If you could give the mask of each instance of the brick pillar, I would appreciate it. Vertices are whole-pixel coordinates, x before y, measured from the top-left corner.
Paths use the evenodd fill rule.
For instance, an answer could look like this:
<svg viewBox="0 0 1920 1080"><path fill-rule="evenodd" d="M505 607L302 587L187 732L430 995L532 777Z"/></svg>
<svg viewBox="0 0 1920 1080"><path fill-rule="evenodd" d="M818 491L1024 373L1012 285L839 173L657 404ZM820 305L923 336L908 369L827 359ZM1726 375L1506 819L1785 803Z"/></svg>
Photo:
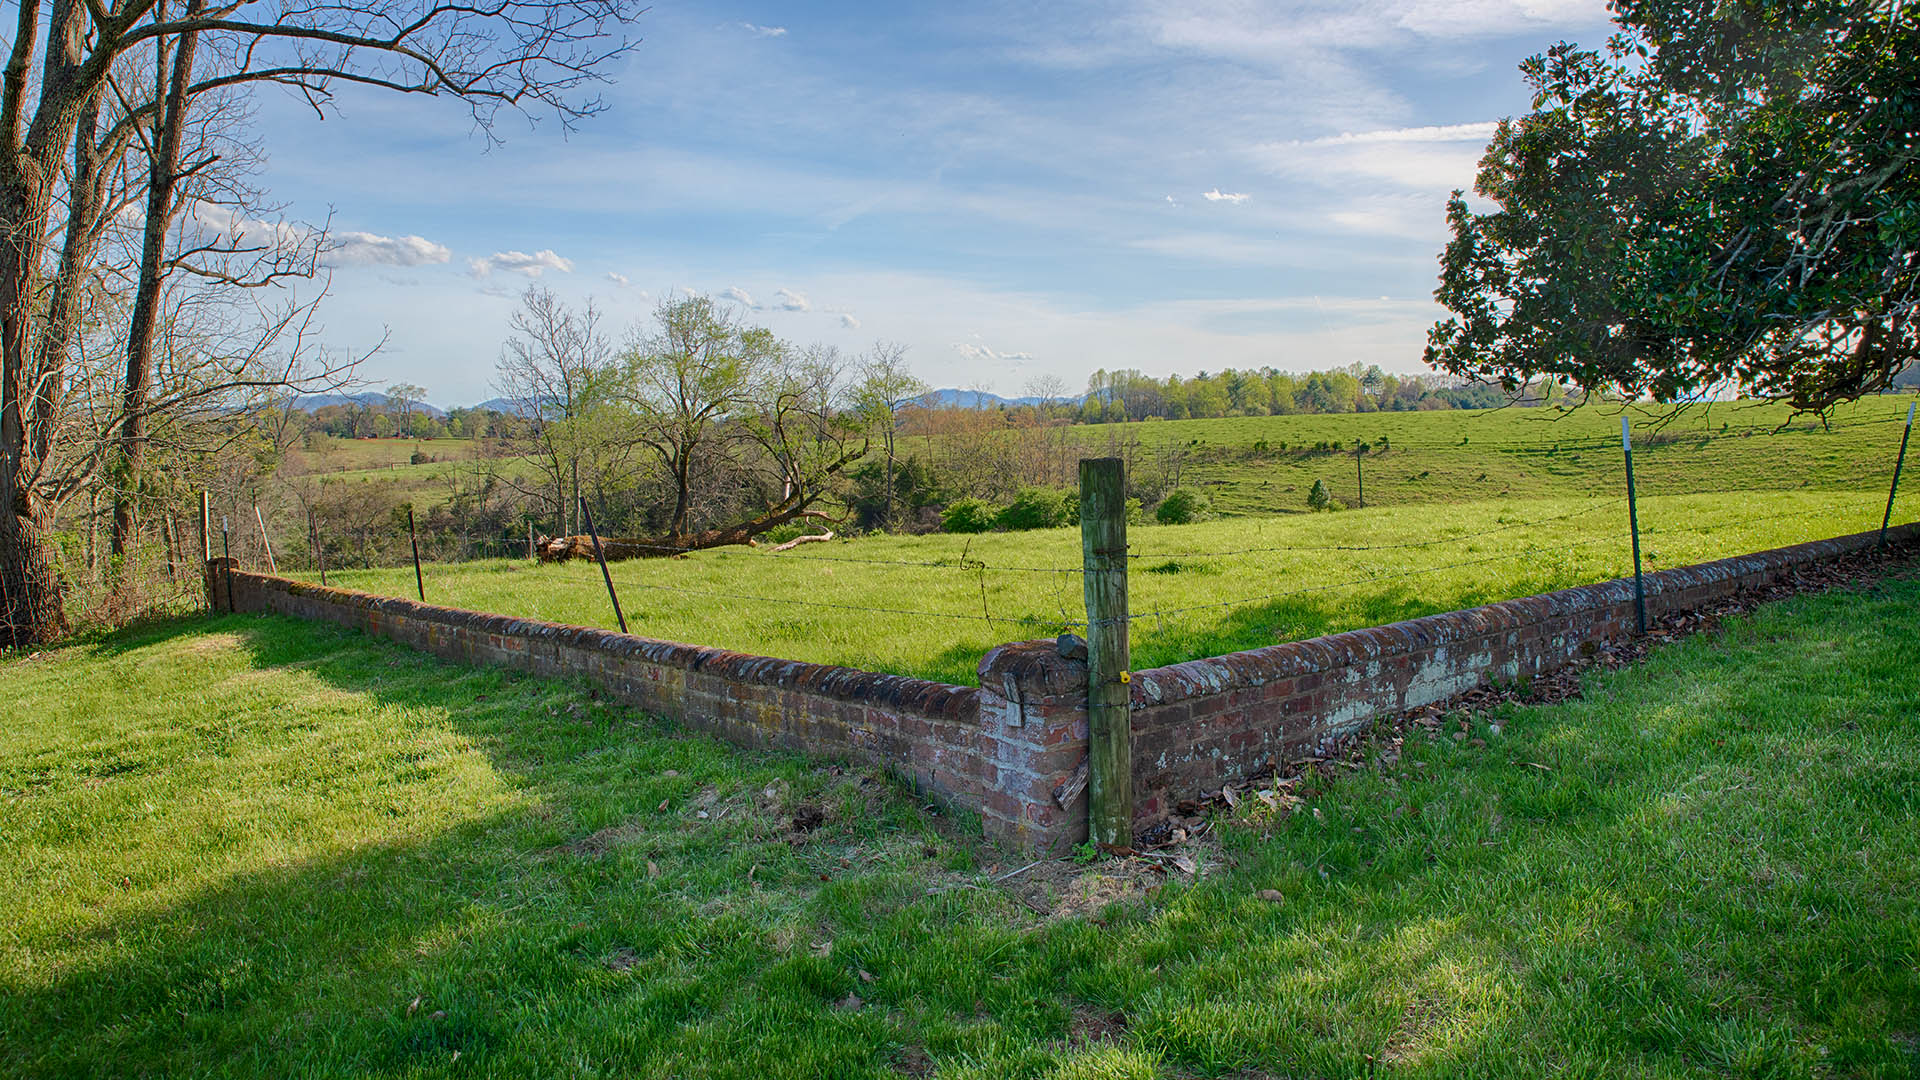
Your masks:
<svg viewBox="0 0 1920 1080"><path fill-rule="evenodd" d="M227 574L240 566L237 559L222 556L208 559L205 564L205 584L209 612L218 614L229 613L233 610L230 600L232 593Z"/></svg>
<svg viewBox="0 0 1920 1080"><path fill-rule="evenodd" d="M996 766L997 780L982 809L984 830L989 837L1039 852L1060 853L1088 838L1086 783L1088 732L1086 660L1063 658L1053 640L1010 643L989 651L979 665L982 748Z"/></svg>

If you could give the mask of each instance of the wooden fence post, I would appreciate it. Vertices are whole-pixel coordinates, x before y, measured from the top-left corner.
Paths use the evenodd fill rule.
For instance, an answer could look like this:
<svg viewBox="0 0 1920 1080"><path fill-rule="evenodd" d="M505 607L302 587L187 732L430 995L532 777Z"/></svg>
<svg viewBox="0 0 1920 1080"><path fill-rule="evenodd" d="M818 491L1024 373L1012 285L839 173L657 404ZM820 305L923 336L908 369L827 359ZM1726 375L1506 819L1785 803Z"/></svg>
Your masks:
<svg viewBox="0 0 1920 1080"><path fill-rule="evenodd" d="M1089 789L1089 836L1097 844L1131 847L1133 810L1130 699L1130 666L1127 579L1126 503L1124 465L1120 458L1082 459L1080 485L1084 591L1088 631Z"/></svg>
<svg viewBox="0 0 1920 1080"><path fill-rule="evenodd" d="M277 575L277 565L261 512L256 502L254 508L270 572Z"/></svg>
<svg viewBox="0 0 1920 1080"><path fill-rule="evenodd" d="M210 500L209 493L204 490L200 494L200 532L203 545L203 565L212 559L211 548L211 529Z"/></svg>

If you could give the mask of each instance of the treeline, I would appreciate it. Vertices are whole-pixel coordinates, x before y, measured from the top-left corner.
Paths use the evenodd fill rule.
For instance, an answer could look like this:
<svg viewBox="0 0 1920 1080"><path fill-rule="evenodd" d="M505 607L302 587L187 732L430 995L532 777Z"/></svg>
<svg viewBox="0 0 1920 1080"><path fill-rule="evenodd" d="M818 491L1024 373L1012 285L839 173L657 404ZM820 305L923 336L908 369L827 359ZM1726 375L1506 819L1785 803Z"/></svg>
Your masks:
<svg viewBox="0 0 1920 1080"><path fill-rule="evenodd" d="M487 408L456 408L442 415L392 402L351 402L321 406L308 413L299 413L295 422L307 432L342 438L380 438L399 437L430 438L509 439L525 435L532 421L514 414Z"/></svg>
<svg viewBox="0 0 1920 1080"><path fill-rule="evenodd" d="M1517 401L1498 385L1462 382L1438 376L1396 375L1356 363L1343 368L1297 374L1266 367L1255 370L1228 369L1212 374L1203 371L1187 379L1175 374L1160 379L1132 369L1094 371L1085 394L1071 416L1084 423L1119 422L1155 418L1172 420L1300 414L1328 414L1496 408ZM1539 405L1561 400L1560 390L1554 383L1526 387L1517 396L1518 405Z"/></svg>

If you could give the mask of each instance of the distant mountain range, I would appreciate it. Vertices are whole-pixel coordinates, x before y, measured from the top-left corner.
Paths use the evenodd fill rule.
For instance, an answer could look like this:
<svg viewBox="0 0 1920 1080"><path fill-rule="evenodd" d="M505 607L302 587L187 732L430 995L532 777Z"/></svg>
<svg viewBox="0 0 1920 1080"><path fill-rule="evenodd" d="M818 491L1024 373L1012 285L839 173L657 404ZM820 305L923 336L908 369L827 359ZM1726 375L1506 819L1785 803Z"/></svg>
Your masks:
<svg viewBox="0 0 1920 1080"><path fill-rule="evenodd" d="M293 399L292 407L312 413L321 407L356 404L376 407L397 408L396 400L383 393L370 391L353 394L325 394L303 395ZM411 409L436 417L445 417L446 411L430 404L415 401L411 403Z"/></svg>
<svg viewBox="0 0 1920 1080"><path fill-rule="evenodd" d="M1003 397L988 391L947 388L932 391L927 397L937 406L967 408L991 408L1040 405L1044 399L1037 396L1026 396L1014 398ZM1085 395L1074 396L1051 399L1057 402L1077 404Z"/></svg>
<svg viewBox="0 0 1920 1080"><path fill-rule="evenodd" d="M1009 398L988 391L942 388L931 392L927 397L937 407L992 409L996 408L1039 405L1043 399L1036 396ZM293 407L309 412L328 406L356 404L374 407L395 408L395 401L389 395L375 390L351 394L318 394L295 397ZM524 413L520 403L499 396L470 407L517 415ZM422 402L414 402L411 408L436 417L446 417L447 410ZM1075 395L1054 400L1076 405L1085 395Z"/></svg>

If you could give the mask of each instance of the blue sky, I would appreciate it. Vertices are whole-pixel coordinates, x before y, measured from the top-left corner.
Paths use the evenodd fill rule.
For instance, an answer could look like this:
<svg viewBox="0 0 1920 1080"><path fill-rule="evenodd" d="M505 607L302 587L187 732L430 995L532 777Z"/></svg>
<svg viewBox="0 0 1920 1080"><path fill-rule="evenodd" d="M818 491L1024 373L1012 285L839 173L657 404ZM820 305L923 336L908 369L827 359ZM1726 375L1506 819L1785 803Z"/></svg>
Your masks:
<svg viewBox="0 0 1920 1080"><path fill-rule="evenodd" d="M609 109L566 136L553 121L502 120L503 145L488 149L458 104L351 91L325 122L295 101L267 95L258 116L271 158L266 184L293 217L330 220L339 242L324 319L330 345L359 350L389 332L390 344L362 370L370 382L415 381L440 405L491 397L494 366L518 292L534 280L577 302L592 296L619 331L644 320L661 297L684 288L730 297L783 337L861 351L880 338L907 344L909 362L929 383L1017 393L1037 374L1056 374L1077 390L1094 367L1135 367L1156 374L1263 365L1299 370L1357 361L1419 371L1449 189L1468 185L1494 120L1528 108L1516 64L1560 38L1598 45L1609 29L1600 0L1386 0L1357 4L1224 2L997 5L662 3L634 26L642 41L603 92Z"/></svg>

